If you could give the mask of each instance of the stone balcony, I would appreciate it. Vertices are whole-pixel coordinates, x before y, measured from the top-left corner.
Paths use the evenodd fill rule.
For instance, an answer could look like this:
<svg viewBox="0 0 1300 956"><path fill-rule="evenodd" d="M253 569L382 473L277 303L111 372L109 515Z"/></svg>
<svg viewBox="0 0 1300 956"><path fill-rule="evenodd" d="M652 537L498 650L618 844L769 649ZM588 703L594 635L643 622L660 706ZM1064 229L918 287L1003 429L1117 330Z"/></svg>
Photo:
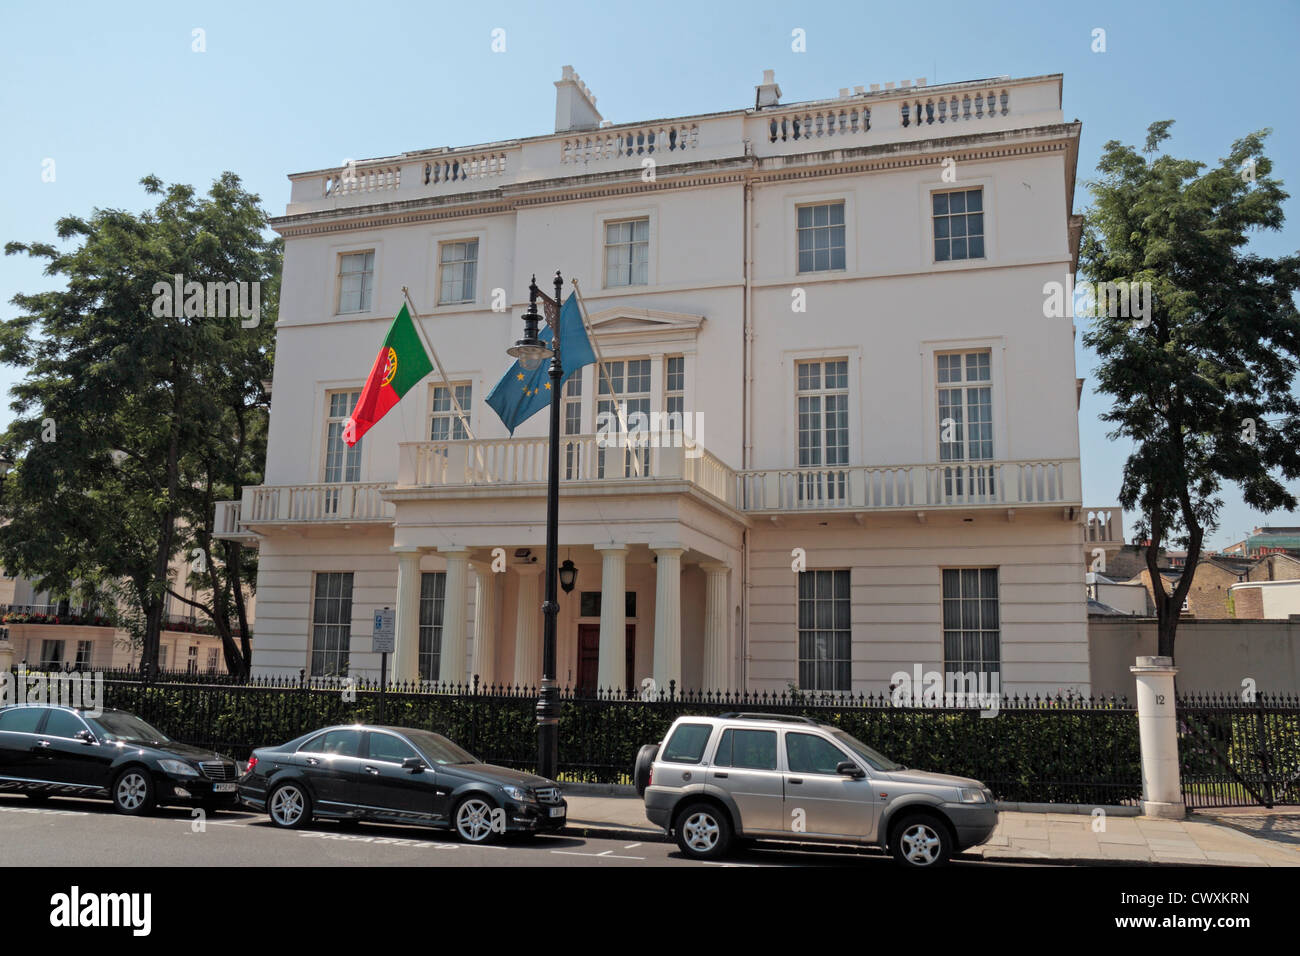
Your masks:
<svg viewBox="0 0 1300 956"><path fill-rule="evenodd" d="M561 494L567 497L664 493L692 493L728 512L770 516L813 513L917 512L984 508L1079 507L1082 499L1078 459L965 462L734 470L700 446L652 447L605 446L597 435L576 435L561 439ZM277 529L392 525L395 515L394 499L455 500L527 497L545 494L549 446L545 438L515 438L446 442L408 442L399 444L397 483L304 484L245 488L242 501L217 504L216 536L254 543L258 534Z"/></svg>

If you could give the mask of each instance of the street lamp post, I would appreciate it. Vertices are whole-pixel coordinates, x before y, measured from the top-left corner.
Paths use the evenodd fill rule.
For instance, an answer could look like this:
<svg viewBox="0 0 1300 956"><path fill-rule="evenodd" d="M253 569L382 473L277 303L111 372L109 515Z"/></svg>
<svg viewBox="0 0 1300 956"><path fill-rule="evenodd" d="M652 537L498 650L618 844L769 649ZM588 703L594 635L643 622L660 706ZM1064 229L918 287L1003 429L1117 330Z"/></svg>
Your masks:
<svg viewBox="0 0 1300 956"><path fill-rule="evenodd" d="M550 400L545 584L542 674L540 693L536 709L538 727L538 773L545 777L555 779L558 762L558 722L560 710L557 671L558 568L557 564L560 409L560 385L563 376L559 313L563 280L557 269L555 280L554 310L548 310L547 320L553 334L550 348L538 338L537 302L540 292L534 276L530 284L530 305L524 317L526 335L507 351L526 369L535 369L549 356Z"/></svg>

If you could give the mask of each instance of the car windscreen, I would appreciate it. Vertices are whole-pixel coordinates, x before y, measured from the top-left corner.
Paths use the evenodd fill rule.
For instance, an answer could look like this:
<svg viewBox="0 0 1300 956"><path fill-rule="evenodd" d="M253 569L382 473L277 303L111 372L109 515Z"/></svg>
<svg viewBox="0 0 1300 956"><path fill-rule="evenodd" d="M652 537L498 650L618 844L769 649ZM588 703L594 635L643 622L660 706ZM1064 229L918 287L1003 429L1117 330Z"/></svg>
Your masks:
<svg viewBox="0 0 1300 956"><path fill-rule="evenodd" d="M86 717L87 722L101 740L108 742L118 742L150 744L167 742L169 738L161 732L134 715L123 713L106 711L96 718Z"/></svg>
<svg viewBox="0 0 1300 956"><path fill-rule="evenodd" d="M429 731L403 729L402 732L433 765L469 764L480 763L478 759L445 737Z"/></svg>
<svg viewBox="0 0 1300 956"><path fill-rule="evenodd" d="M903 769L901 764L896 763L842 730L834 729L829 732L837 741L853 751L864 759L877 770L888 771Z"/></svg>

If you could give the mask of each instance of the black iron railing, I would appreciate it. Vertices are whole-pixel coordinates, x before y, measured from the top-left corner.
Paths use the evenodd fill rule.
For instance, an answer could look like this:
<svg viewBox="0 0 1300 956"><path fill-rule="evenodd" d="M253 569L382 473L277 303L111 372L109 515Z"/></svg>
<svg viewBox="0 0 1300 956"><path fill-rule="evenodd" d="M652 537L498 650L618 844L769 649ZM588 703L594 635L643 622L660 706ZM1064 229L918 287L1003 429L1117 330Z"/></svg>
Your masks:
<svg viewBox="0 0 1300 956"><path fill-rule="evenodd" d="M602 693L587 695L566 688L561 694L559 773L561 780L628 784L638 748L661 740L677 716L720 714L737 710L806 715L833 724L907 766L982 779L1004 801L1099 805L1134 804L1141 796L1141 780L1136 713L1124 698L1002 697L995 716L982 716L978 707L894 706L888 695L679 692L673 687L646 700ZM244 759L257 747L281 743L325 725L379 720L379 695L376 682L335 678L262 678L245 681L207 675L166 675L143 683L136 674L106 675L104 705L133 712L175 739ZM428 729L444 734L487 762L535 771L537 755L536 714L537 687L421 684L390 684L384 689L384 723Z"/></svg>
<svg viewBox="0 0 1300 956"><path fill-rule="evenodd" d="M1237 695L1214 694L1181 696L1176 702L1179 738L1180 777L1184 803L1189 807L1266 806L1300 804L1300 696L1258 693L1249 701Z"/></svg>

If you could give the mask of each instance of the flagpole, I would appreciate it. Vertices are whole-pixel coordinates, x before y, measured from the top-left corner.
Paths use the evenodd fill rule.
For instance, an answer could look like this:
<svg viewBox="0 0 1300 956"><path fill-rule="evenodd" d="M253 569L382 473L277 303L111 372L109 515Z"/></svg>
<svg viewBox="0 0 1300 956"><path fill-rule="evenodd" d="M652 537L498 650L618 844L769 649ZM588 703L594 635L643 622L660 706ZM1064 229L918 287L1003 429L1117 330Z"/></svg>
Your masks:
<svg viewBox="0 0 1300 956"><path fill-rule="evenodd" d="M475 437L467 417L456 396L455 389L448 377L438 355L423 330L421 316L412 299L407 286L402 286L403 295L412 313L412 319L447 389L451 404L466 433L468 440L473 441ZM475 445L475 458L480 474L491 480L485 468L481 449Z"/></svg>
<svg viewBox="0 0 1300 956"><path fill-rule="evenodd" d="M624 433L628 432L626 417L617 392L615 390L596 338L589 324L584 300L577 278L571 278L570 283L574 290L578 302L580 315L584 328L597 360L597 366L611 394L616 416ZM634 462L634 470L639 478L641 471L641 456L634 453L631 457Z"/></svg>
<svg viewBox="0 0 1300 956"><path fill-rule="evenodd" d="M474 440L475 436L471 429L469 421L455 394L455 389L449 379L435 349L431 345L422 327L421 316L411 299L407 286L402 286L402 292L410 308L415 325L426 347L430 354L447 389L453 409L457 415L470 440Z"/></svg>

